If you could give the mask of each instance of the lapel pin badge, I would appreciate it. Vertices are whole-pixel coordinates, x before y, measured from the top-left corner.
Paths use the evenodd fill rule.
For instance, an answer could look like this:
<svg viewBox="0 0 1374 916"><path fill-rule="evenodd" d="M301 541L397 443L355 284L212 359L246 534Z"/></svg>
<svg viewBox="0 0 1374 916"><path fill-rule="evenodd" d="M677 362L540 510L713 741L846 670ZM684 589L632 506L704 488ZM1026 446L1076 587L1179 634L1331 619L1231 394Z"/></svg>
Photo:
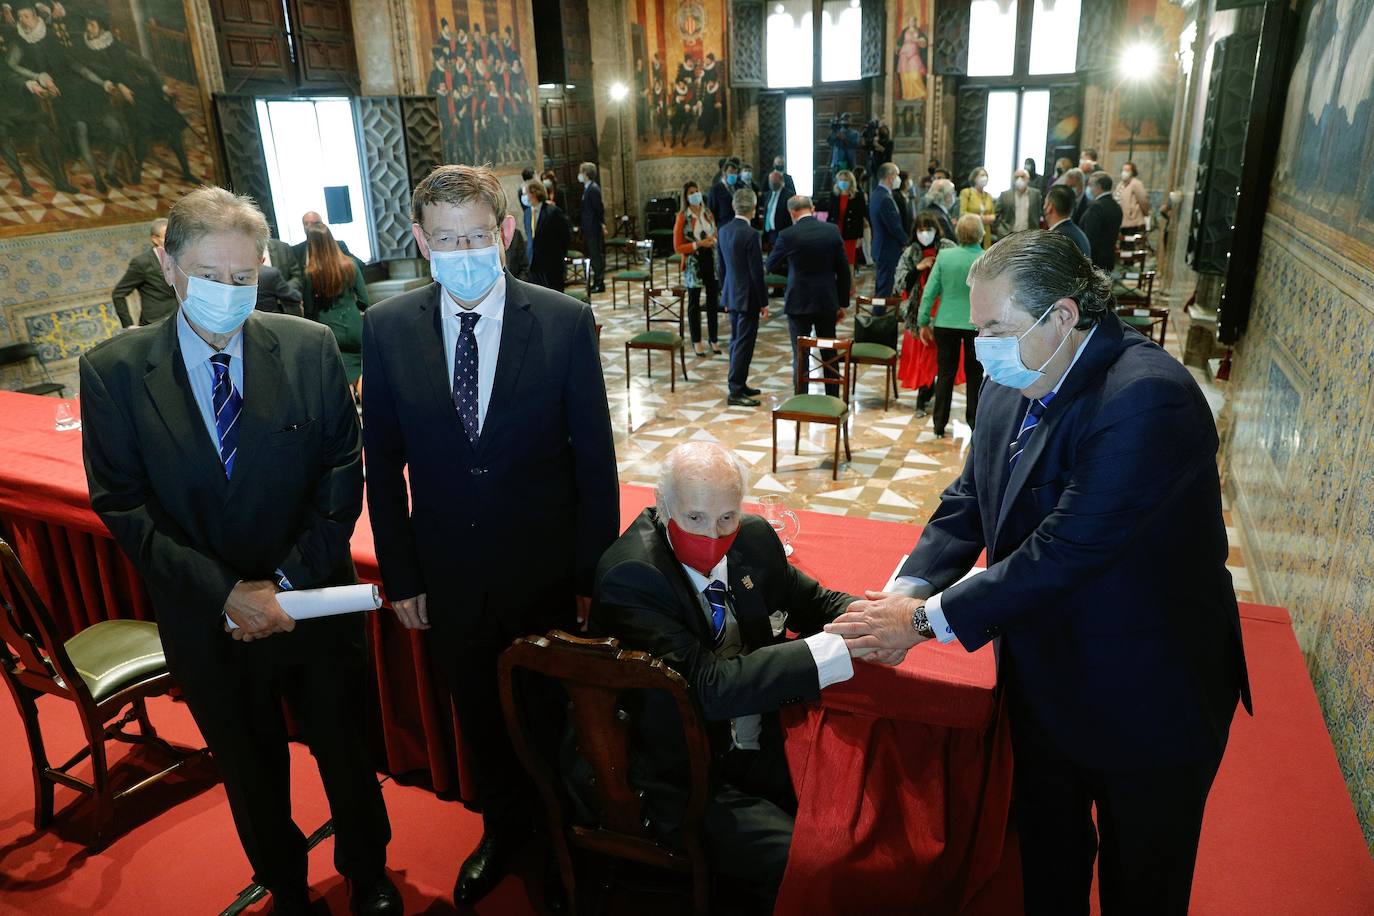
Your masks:
<svg viewBox="0 0 1374 916"><path fill-rule="evenodd" d="M741 583L746 590L752 590L754 586L752 579L749 575L746 575L741 578Z"/></svg>

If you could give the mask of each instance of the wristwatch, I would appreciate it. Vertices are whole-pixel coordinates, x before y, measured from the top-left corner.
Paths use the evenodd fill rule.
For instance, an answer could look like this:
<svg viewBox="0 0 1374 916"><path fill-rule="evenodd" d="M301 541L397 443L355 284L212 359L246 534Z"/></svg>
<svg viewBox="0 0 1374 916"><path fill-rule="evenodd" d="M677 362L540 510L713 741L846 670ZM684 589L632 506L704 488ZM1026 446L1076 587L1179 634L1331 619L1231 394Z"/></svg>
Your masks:
<svg viewBox="0 0 1374 916"><path fill-rule="evenodd" d="M912 628L922 639L933 639L936 635L928 620L924 604L922 604L915 609L912 614Z"/></svg>

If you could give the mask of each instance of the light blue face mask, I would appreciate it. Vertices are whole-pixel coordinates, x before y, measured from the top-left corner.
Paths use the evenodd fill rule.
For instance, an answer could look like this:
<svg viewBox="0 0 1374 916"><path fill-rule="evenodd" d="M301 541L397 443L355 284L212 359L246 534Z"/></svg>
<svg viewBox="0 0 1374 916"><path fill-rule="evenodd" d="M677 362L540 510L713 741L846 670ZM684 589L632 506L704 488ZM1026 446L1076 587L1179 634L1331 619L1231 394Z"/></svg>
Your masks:
<svg viewBox="0 0 1374 916"><path fill-rule="evenodd" d="M1043 378L1043 369L1057 354L1070 335L1066 335L1057 348L1038 370L1026 366L1022 360L1019 347L1020 341L1040 324L1055 309L1051 308L1041 315L1028 330L1018 337L976 337L974 341L976 356L987 374L994 382L1009 388L1024 390Z"/></svg>
<svg viewBox="0 0 1374 916"><path fill-rule="evenodd" d="M838 180L836 183L837 188L841 191L845 191L848 190L850 183L846 180Z"/></svg>
<svg viewBox="0 0 1374 916"><path fill-rule="evenodd" d="M180 303L188 320L199 328L216 335L225 335L236 331L254 310L257 299L257 285L237 285L221 283L185 274L179 266L175 266L188 280L186 298Z"/></svg>
<svg viewBox="0 0 1374 916"><path fill-rule="evenodd" d="M728 173L725 177L727 185L732 186L736 184L738 179L737 175L732 173Z"/></svg>
<svg viewBox="0 0 1374 916"><path fill-rule="evenodd" d="M494 244L485 248L448 251L430 251L431 276L448 292L459 301L471 302L481 299L494 285L502 273L499 244Z"/></svg>
<svg viewBox="0 0 1374 916"><path fill-rule="evenodd" d="M700 191L690 192L688 196L689 203L695 206L699 206L702 201L702 196Z"/></svg>

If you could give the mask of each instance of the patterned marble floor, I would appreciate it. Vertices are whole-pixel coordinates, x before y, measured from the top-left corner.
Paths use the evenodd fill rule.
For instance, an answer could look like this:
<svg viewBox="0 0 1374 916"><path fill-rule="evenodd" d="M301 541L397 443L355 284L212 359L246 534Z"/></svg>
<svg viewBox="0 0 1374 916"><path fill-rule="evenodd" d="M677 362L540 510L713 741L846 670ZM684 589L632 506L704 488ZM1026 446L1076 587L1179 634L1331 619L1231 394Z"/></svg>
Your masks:
<svg viewBox="0 0 1374 916"><path fill-rule="evenodd" d="M971 431L963 421L964 393L956 388L948 438L935 439L930 418L914 415L915 392L905 390L883 410L881 369L868 366L859 376L850 422L851 461L841 460L839 480L831 480L834 428L820 425L803 426L799 456L794 456L794 423L778 423L778 468L773 473L770 410L791 394L790 349L781 299L772 299L772 316L761 324L749 382L762 391L758 408L731 407L727 402L729 321L720 316L720 355L701 357L688 352L686 381L679 368L676 392L671 391L666 353L653 353L653 377L647 376L643 351L632 352L628 387L624 342L645 328L642 305L627 306L623 287L614 309L609 292L591 297L597 321L603 324L601 350L622 483L653 487L663 458L675 445L688 440L714 440L734 450L751 469L750 495L780 494L789 508L920 524L938 507L940 494L962 469ZM1254 600L1228 509L1226 522L1232 541L1230 562L1238 598ZM1175 322L1170 329L1169 349L1176 352L1187 327ZM872 289L872 271L858 270L858 292L865 293ZM852 317L839 330L852 329Z"/></svg>

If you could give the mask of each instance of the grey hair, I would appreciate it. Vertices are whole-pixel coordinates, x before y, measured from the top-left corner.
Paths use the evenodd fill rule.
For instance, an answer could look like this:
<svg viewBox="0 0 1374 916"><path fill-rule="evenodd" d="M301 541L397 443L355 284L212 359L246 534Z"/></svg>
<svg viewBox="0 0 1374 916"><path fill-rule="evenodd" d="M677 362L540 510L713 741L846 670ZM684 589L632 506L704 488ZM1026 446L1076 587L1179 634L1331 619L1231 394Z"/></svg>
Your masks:
<svg viewBox="0 0 1374 916"><path fill-rule="evenodd" d="M899 173L900 171L896 164L890 161L880 165L877 170L877 177L879 181L886 180Z"/></svg>
<svg viewBox="0 0 1374 916"><path fill-rule="evenodd" d="M1065 172L1063 176L1065 183L1069 183L1071 179L1077 179L1077 183L1079 187L1086 187L1086 180L1084 172L1079 167L1072 167Z"/></svg>
<svg viewBox="0 0 1374 916"><path fill-rule="evenodd" d="M732 200L733 211L738 215L745 215L753 213L757 203L757 197L753 190L749 188L742 188L734 193Z"/></svg>
<svg viewBox="0 0 1374 916"><path fill-rule="evenodd" d="M202 186L184 195L170 208L164 248L168 255L175 259L187 248L206 235L222 232L239 232L253 239L259 258L264 253L269 235L268 225L262 212L251 197L239 195L220 187Z"/></svg>
<svg viewBox="0 0 1374 916"><path fill-rule="evenodd" d="M734 452L714 442L706 441L691 441L678 446L671 451L662 462L656 486L656 502L659 515L669 519L677 509L677 482L685 475L704 476L726 470L733 471L737 477L741 500L748 491L749 483L747 468Z"/></svg>
<svg viewBox="0 0 1374 916"><path fill-rule="evenodd" d="M930 189L932 196L947 197L952 197L954 194L954 185L952 181L948 179L937 179L932 182Z"/></svg>
<svg viewBox="0 0 1374 916"><path fill-rule="evenodd" d="M787 207L790 212L797 212L803 210L810 210L814 209L814 204L812 200L809 196L799 194L790 198L787 203Z"/></svg>
<svg viewBox="0 0 1374 916"><path fill-rule="evenodd" d="M1104 192L1108 192L1112 190L1113 184L1113 180L1111 175L1105 171L1099 170L1092 173L1089 179L1090 185Z"/></svg>
<svg viewBox="0 0 1374 916"><path fill-rule="evenodd" d="M168 221L166 218L156 218L149 225L149 231L151 237L165 231Z"/></svg>
<svg viewBox="0 0 1374 916"><path fill-rule="evenodd" d="M975 261L968 272L969 285L1008 274L1011 302L1038 320L1059 300L1067 298L1077 302L1080 317L1076 329L1085 330L1099 323L1116 304L1111 281L1105 272L1095 267L1066 234L1052 231L1033 230L1011 234L995 244Z"/></svg>

